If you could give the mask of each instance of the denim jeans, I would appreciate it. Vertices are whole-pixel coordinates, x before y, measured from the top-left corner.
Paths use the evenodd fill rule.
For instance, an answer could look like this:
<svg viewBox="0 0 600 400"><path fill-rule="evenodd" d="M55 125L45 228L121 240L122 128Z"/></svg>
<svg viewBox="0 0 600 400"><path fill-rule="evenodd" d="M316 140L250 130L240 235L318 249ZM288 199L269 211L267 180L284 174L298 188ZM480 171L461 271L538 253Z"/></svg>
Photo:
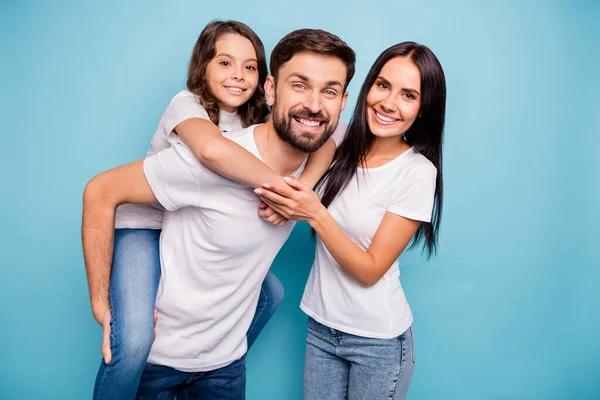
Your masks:
<svg viewBox="0 0 600 400"><path fill-rule="evenodd" d="M216 370L205 372L182 372L169 367L147 363L143 373L136 400L173 400L177 395L177 400L243 400L245 396L245 383L246 378L245 371L245 356L225 367Z"/></svg>
<svg viewBox="0 0 600 400"><path fill-rule="evenodd" d="M396 338L390 339L381 339L362 337L331 329L309 317L305 359L304 384L304 400L380 400L387 399L400 400L405 399L412 377L414 364L413 337L412 327Z"/></svg>
<svg viewBox="0 0 600 400"><path fill-rule="evenodd" d="M97 375L94 390L94 400L118 399L130 400L135 398L143 371L154 339L153 315L160 276L159 239L161 230L141 229L116 229L115 233L113 262L110 282L111 322L111 343L112 359L109 365L102 360ZM248 348L252 345L275 311L283 298L283 287L275 275L269 272L262 284L256 311L247 334Z"/></svg>

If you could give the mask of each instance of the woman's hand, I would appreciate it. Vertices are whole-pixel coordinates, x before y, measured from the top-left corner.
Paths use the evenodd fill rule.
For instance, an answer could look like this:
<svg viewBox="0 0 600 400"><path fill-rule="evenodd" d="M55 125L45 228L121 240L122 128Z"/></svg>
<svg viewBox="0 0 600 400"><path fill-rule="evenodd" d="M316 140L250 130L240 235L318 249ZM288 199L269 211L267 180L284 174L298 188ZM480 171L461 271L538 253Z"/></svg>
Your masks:
<svg viewBox="0 0 600 400"><path fill-rule="evenodd" d="M276 212L287 219L310 222L318 217L319 213L323 212L323 207L320 201L314 192L306 185L297 179L292 177L286 177L284 180L290 185L286 187L269 183L263 184L263 188L259 188L255 189L255 193L259 195L263 201Z"/></svg>

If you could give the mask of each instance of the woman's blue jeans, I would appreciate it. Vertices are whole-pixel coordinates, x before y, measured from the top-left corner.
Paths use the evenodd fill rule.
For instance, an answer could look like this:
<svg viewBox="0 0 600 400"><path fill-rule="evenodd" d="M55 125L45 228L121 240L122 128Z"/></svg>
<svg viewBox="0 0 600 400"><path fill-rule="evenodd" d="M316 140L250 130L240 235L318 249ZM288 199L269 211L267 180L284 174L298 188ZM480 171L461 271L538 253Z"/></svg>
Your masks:
<svg viewBox="0 0 600 400"><path fill-rule="evenodd" d="M358 336L332 329L309 317L305 359L304 382L304 400L373 400L378 399L405 400L412 377L415 359L412 326L399 336L391 339L378 339Z"/></svg>

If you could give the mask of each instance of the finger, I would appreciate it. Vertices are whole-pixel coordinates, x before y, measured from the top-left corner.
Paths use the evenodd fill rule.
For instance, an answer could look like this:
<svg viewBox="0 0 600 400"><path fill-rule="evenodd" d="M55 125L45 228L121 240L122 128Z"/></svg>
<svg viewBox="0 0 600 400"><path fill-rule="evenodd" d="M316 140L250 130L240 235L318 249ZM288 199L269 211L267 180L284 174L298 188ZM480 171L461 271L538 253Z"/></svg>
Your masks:
<svg viewBox="0 0 600 400"><path fill-rule="evenodd" d="M261 201L258 207L259 209L263 210L267 209L268 206L263 202Z"/></svg>
<svg viewBox="0 0 600 400"><path fill-rule="evenodd" d="M286 212L284 207L267 199L263 199L264 202L278 214L287 219L289 219L289 214Z"/></svg>
<svg viewBox="0 0 600 400"><path fill-rule="evenodd" d="M156 326L158 314L157 310L155 308L154 313L154 326L153 337L153 341L156 337Z"/></svg>
<svg viewBox="0 0 600 400"><path fill-rule="evenodd" d="M297 190L304 191L309 190L308 186L298 179L292 176L289 176L284 178L284 179L289 186Z"/></svg>
<svg viewBox="0 0 600 400"><path fill-rule="evenodd" d="M281 218L282 217L278 214L274 212L273 213L270 217L266 219L266 221L271 223L275 225Z"/></svg>
<svg viewBox="0 0 600 400"><path fill-rule="evenodd" d="M103 325L103 332L102 347L101 351L104 358L104 362L107 364L111 363L112 358L110 338L111 329L110 322L110 318L104 318Z"/></svg>
<svg viewBox="0 0 600 400"><path fill-rule="evenodd" d="M265 209L259 209L258 212L260 217L264 219L267 219L271 217L276 214L274 210L267 205L265 203Z"/></svg>
<svg viewBox="0 0 600 400"><path fill-rule="evenodd" d="M280 216L280 218L275 222L273 224L282 227L280 226L284 226L287 222L289 220L285 218Z"/></svg>
<svg viewBox="0 0 600 400"><path fill-rule="evenodd" d="M274 192L269 189L260 189L258 188L253 191L260 196L262 200L269 205L275 203L285 206L289 206L291 200L278 194Z"/></svg>
<svg viewBox="0 0 600 400"><path fill-rule="evenodd" d="M268 219L268 222L272 223L274 225L278 226L282 226L288 219L274 211L273 211L273 215Z"/></svg>
<svg viewBox="0 0 600 400"><path fill-rule="evenodd" d="M296 190L288 185L278 185L270 183L265 183L261 186L264 188L276 193L283 197L288 198L292 198Z"/></svg>

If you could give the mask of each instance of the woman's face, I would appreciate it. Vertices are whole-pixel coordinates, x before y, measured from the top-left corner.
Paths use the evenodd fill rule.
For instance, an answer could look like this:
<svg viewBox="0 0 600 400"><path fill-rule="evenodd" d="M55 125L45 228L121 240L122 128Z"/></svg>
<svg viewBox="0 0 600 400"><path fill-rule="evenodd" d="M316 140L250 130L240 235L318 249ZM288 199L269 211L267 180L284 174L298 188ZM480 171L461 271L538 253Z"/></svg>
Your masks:
<svg viewBox="0 0 600 400"><path fill-rule="evenodd" d="M421 78L419 69L409 57L396 57L391 59L384 65L369 92L366 100L368 124L371 131L377 137L389 137L400 136L409 129L419 114L420 108Z"/></svg>

